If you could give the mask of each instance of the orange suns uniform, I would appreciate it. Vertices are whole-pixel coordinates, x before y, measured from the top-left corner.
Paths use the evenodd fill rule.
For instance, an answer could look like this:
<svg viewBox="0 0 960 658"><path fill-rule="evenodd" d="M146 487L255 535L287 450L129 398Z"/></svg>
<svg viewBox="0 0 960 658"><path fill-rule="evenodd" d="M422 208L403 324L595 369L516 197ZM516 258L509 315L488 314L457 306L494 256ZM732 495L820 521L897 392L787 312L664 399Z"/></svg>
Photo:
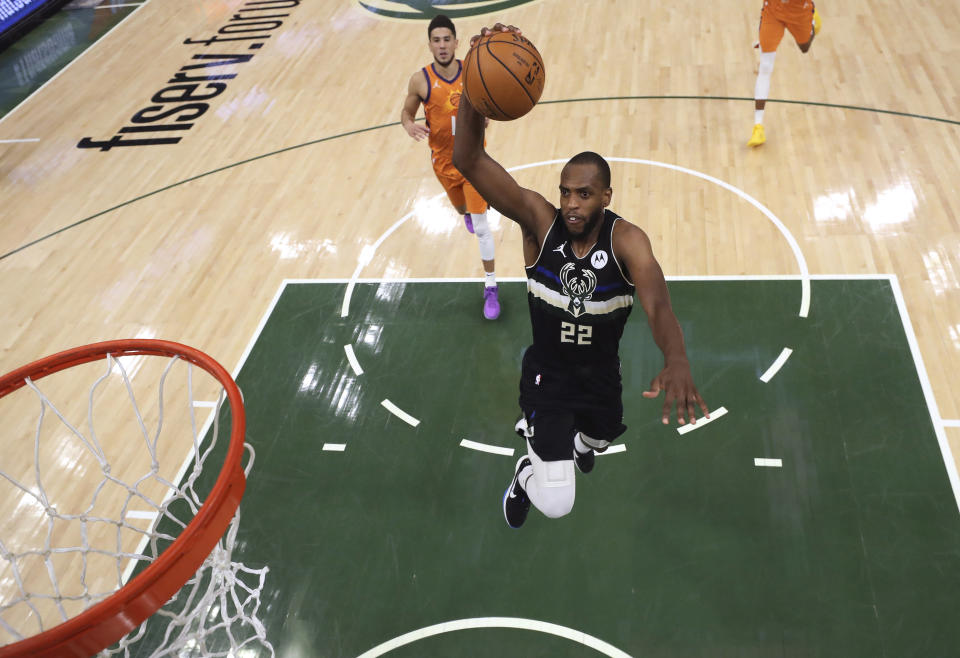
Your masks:
<svg viewBox="0 0 960 658"><path fill-rule="evenodd" d="M454 166L452 162L456 117L463 85L462 73L463 69L462 62L458 60L458 73L450 80L445 79L437 73L432 64L422 69L428 85L427 97L422 99L427 126L430 130L428 140L431 150L433 167L436 176L444 188L452 204L456 207L466 206L466 211L470 213L484 213L487 209L487 203Z"/></svg>
<svg viewBox="0 0 960 658"><path fill-rule="evenodd" d="M762 52L775 52L782 39L785 29L789 31L798 44L804 44L810 41L812 35L813 17L815 6L813 0L764 0L761 16L759 35L760 46Z"/></svg>

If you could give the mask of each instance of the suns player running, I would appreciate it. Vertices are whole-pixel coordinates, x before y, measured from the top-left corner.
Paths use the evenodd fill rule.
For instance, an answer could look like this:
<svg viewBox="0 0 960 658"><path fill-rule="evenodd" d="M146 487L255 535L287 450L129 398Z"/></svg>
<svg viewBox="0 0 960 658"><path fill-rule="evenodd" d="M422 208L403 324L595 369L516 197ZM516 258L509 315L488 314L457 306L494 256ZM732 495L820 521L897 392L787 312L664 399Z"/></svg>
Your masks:
<svg viewBox="0 0 960 658"><path fill-rule="evenodd" d="M765 143L765 132L763 124L763 118L766 101L768 97L776 52L784 34L785 29L790 31L802 53L807 53L815 36L820 32L821 20L812 0L764 0L761 16L759 31L760 60L755 88L755 125L748 146L755 147Z"/></svg>
<svg viewBox="0 0 960 658"><path fill-rule="evenodd" d="M445 15L438 15L428 24L428 44L435 61L412 75L401 114L401 123L408 134L419 142L426 137L431 150L433 169L453 206L463 215L466 229L477 236L485 278L483 312L485 319L494 320L501 314L495 273L495 251L494 240L486 217L487 203L453 165L452 161L456 114L463 87L462 62L454 56L458 43L453 22ZM421 103L424 107L426 127L415 123L415 115Z"/></svg>
<svg viewBox="0 0 960 658"><path fill-rule="evenodd" d="M523 415L516 428L527 440L528 454L518 461L512 480L502 499L506 521L514 529L524 524L531 502L547 517L557 518L571 512L575 496L575 465L584 474L594 468L594 450L602 452L624 432L619 342L636 294L645 309L655 341L664 354L664 366L643 396L652 398L665 391L661 422L668 423L672 405L676 402L678 423L695 423L695 404L709 417L709 411L694 384L681 329L673 312L664 277L644 231L607 209L612 197L609 164L597 153L585 152L573 157L560 172L559 209L535 191L524 189L484 151L484 119L464 97L458 111L454 163L492 206L521 226L533 339L523 358L519 401ZM499 25L481 32L517 30Z"/></svg>

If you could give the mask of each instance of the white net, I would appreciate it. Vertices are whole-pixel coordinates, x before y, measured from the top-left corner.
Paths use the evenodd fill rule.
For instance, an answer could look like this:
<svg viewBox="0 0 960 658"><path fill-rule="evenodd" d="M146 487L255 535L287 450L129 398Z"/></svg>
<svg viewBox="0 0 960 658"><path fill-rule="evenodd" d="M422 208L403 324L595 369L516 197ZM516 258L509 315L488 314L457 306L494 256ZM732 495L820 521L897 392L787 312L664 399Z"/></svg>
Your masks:
<svg viewBox="0 0 960 658"><path fill-rule="evenodd" d="M178 357L140 355L115 358L108 355L104 360L69 368L22 387L0 400L0 427L4 427L4 447L0 461L0 647L46 631L114 594L134 575L156 560L197 514L220 472L229 437L229 405L223 386L214 376ZM241 512L237 511L226 531L198 571L163 608L100 656L274 656L258 613L268 567L250 568L232 560ZM247 474L254 463L253 448L248 445Z"/></svg>
<svg viewBox="0 0 960 658"><path fill-rule="evenodd" d="M159 626L163 631L162 639L149 655L156 657L221 656L235 658L242 656L274 655L272 646L266 639L265 629L258 616L261 593L268 568L252 569L231 560L230 552L235 541L239 518L239 510L233 520L225 538L220 541L195 576L189 580L167 605L113 647L101 652L100 656L128 656L139 655L140 644L154 626ZM181 609L191 612L184 615ZM250 648L266 651L251 651Z"/></svg>

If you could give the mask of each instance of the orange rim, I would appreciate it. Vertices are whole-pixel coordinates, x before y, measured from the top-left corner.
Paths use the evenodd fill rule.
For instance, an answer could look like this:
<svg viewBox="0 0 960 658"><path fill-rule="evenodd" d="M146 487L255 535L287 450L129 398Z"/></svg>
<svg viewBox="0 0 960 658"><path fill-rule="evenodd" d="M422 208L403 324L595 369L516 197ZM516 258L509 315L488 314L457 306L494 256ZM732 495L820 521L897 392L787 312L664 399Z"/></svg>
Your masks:
<svg viewBox="0 0 960 658"><path fill-rule="evenodd" d="M130 339L101 342L71 349L43 358L0 377L0 398L24 386L27 376L34 381L67 368L105 358L138 355L177 356L205 370L224 385L230 404L232 418L230 442L224 464L211 492L191 522L155 561L111 596L61 624L29 638L0 647L0 658L35 657L89 656L117 642L160 608L193 576L223 535L239 505L246 483L242 465L245 430L245 414L240 391L230 374L216 361L201 351L175 342L146 339Z"/></svg>

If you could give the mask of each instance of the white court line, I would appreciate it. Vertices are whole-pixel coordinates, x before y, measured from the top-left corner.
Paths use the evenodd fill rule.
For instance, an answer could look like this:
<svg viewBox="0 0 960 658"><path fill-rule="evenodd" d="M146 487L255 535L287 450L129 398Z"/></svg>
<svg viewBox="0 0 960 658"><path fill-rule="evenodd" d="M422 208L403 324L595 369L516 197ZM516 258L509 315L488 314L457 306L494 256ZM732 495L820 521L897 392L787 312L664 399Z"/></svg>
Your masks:
<svg viewBox="0 0 960 658"><path fill-rule="evenodd" d="M912 326L904 299L896 275L890 275L889 279L899 311L904 330L907 338L930 415L933 421L934 429L957 505L960 511L960 479L944 427L944 422L941 417L931 385Z"/></svg>
<svg viewBox="0 0 960 658"><path fill-rule="evenodd" d="M231 374L235 381L250 354L255 344L263 330L269 318L272 314L289 281L285 279L278 288L272 300L265 311L259 323L245 349L241 356L238 364Z"/></svg>
<svg viewBox="0 0 960 658"><path fill-rule="evenodd" d="M682 435L692 431L712 422L717 419L727 414L727 410L721 406L711 412L711 418L698 418L696 424L687 423L687 424L677 428L678 433Z"/></svg>
<svg viewBox="0 0 960 658"><path fill-rule="evenodd" d="M335 451L342 452L346 449L346 444L342 444L324 443L322 450L325 451Z"/></svg>
<svg viewBox="0 0 960 658"><path fill-rule="evenodd" d="M364 371L360 365L350 344L344 345L344 350L346 354L347 359L356 375L358 376L362 375Z"/></svg>
<svg viewBox="0 0 960 658"><path fill-rule="evenodd" d="M807 318L809 311L811 294L810 289L810 276L808 266L797 242L783 222L761 203L745 192L717 178L689 168L656 161L635 158L607 157L607 162L623 162L648 165L677 171L691 175L713 183L735 194L755 207L775 226L786 240L792 251L801 274L801 301L799 317ZM507 172L512 172L545 165L565 164L567 159L556 159L508 168Z"/></svg>
<svg viewBox="0 0 960 658"><path fill-rule="evenodd" d="M486 281L483 277L360 277L355 279L347 278L290 278L284 279L284 283L289 284L340 284L353 282L362 284L407 283L469 283ZM497 281L526 282L526 277L498 277Z"/></svg>
<svg viewBox="0 0 960 658"><path fill-rule="evenodd" d="M777 228L790 246L800 271L801 297L799 316L803 318L808 317L811 296L810 277L808 266L796 240L782 221L760 202L745 192L726 182L704 173L677 165L644 159L617 157L607 157L608 161L648 165L681 172L713 183L735 194L755 207ZM358 264L346 288L341 311L341 317L347 317L352 294L360 273L371 260L381 244L389 236L417 211L413 209L396 222L372 244L364 247L358 259ZM510 173L530 168L566 163L567 159L556 159L515 166L507 169ZM439 194L428 201L442 198L444 194Z"/></svg>
<svg viewBox="0 0 960 658"><path fill-rule="evenodd" d="M197 408L215 408L217 403L214 401L206 401L198 400L193 402L193 406Z"/></svg>
<svg viewBox="0 0 960 658"><path fill-rule="evenodd" d="M372 259L380 245L398 228L417 211L412 210L396 222L371 245L365 246L361 251L357 266L346 288L341 311L341 317L347 317L349 310L349 306L356 280L357 280L361 271ZM437 195L433 198L438 198L445 195Z"/></svg>
<svg viewBox="0 0 960 658"><path fill-rule="evenodd" d="M773 378L786 362L792 353L792 349L790 348L784 347L780 354L774 362L760 378L764 383L768 383Z"/></svg>
<svg viewBox="0 0 960 658"><path fill-rule="evenodd" d="M459 445L462 447L485 452L509 456L514 456L514 448L505 448L476 442L466 439L462 439Z"/></svg>
<svg viewBox="0 0 960 658"><path fill-rule="evenodd" d="M125 16L97 40L69 62L42 85L35 90L26 98L0 118L0 123L7 119L32 98L61 75L76 62L96 46L102 44L110 34L114 33L120 25L141 10L139 7ZM144 1L146 2L140 3L140 7L146 5L149 0Z"/></svg>
<svg viewBox="0 0 960 658"><path fill-rule="evenodd" d="M231 375L231 377L235 380L253 349L282 294L287 284L285 279L278 288L254 332ZM175 483L181 483L195 456L195 448L202 438L206 437L216 414L210 412L197 435L198 441L192 443L173 481ZM136 561L131 558L122 575L122 581L125 585L132 574ZM141 540L136 550L137 553L143 553L149 538L145 535ZM173 494L170 489L165 496L165 501ZM135 10L123 20L125 20L139 9Z"/></svg>
<svg viewBox="0 0 960 658"><path fill-rule="evenodd" d="M0 139L0 144L19 143L39 142L41 140L38 138L23 138L21 139Z"/></svg>
<svg viewBox="0 0 960 658"><path fill-rule="evenodd" d="M766 275L677 275L664 277L669 281L797 281L801 281L804 277L798 274L772 274ZM807 277L812 281L817 280L831 281L840 280L888 280L890 275L880 274L811 274Z"/></svg>
<svg viewBox="0 0 960 658"><path fill-rule="evenodd" d="M402 410L387 399L384 399L380 404L392 413L412 426L415 427L419 425L420 421Z"/></svg>
<svg viewBox="0 0 960 658"><path fill-rule="evenodd" d="M604 452L600 452L594 451L597 456L600 456L625 452L627 448L625 444L617 444L609 447Z"/></svg>
<svg viewBox="0 0 960 658"><path fill-rule="evenodd" d="M191 441L191 445L172 483L181 483L188 469L195 459L195 449L207 434L214 421L215 413L211 412L207 416L196 436L197 440ZM123 585L127 583L138 561L132 557L128 562L121 577ZM140 540L136 549L135 554L143 554L149 541L149 535L145 534ZM176 492L176 488L168 488L164 496L163 503L169 501ZM151 528L151 532L155 531L156 524ZM206 406L204 403L197 406ZM205 370L204 374L210 375ZM159 515L153 518L158 519ZM197 401L194 401L195 406Z"/></svg>
<svg viewBox="0 0 960 658"><path fill-rule="evenodd" d="M254 332L231 375L232 379L235 381L252 350L254 345L259 338L269 318L272 314L286 286L285 280L278 288ZM180 483L195 457L195 444L189 448L173 482ZM198 440L206 437L216 414L210 412L197 435ZM132 571L133 564L132 560L123 577L123 582L126 583ZM146 545L147 537L145 536L136 552L142 553ZM204 407L208 404L200 400L199 407Z"/></svg>
<svg viewBox="0 0 960 658"><path fill-rule="evenodd" d="M147 510L142 511L137 510L127 511L124 518L133 519L144 519L153 520L158 516L158 512L155 510L151 511Z"/></svg>
<svg viewBox="0 0 960 658"><path fill-rule="evenodd" d="M361 277L285 278L282 283L291 284L341 284L353 282L360 284L404 283L471 283L486 280L482 277L407 277L391 276L389 277ZM665 275L665 280L682 282L689 281L698 282L727 281L800 281L804 278L800 274L777 275ZM811 274L808 278L812 281L836 281L847 280L868 281L873 280L888 281L891 276L886 274L868 275L824 274ZM527 278L523 276L503 277L498 276L497 280L513 282L527 282Z"/></svg>
<svg viewBox="0 0 960 658"><path fill-rule="evenodd" d="M95 7L92 9L111 9L123 7L139 6L146 3L128 3L126 4L116 4L110 5L106 4L102 4Z"/></svg>
<svg viewBox="0 0 960 658"><path fill-rule="evenodd" d="M415 642L422 639L449 632L481 628L507 628L536 631L564 638L591 648L611 658L631 658L630 655L604 641L585 633L552 623L520 618L504 617L485 617L445 622L416 630L397 637L381 644L361 654L358 658L377 658L395 649Z"/></svg>
<svg viewBox="0 0 960 658"><path fill-rule="evenodd" d="M755 458L754 461L755 466L762 467L782 467L782 460L774 458Z"/></svg>
<svg viewBox="0 0 960 658"><path fill-rule="evenodd" d="M649 160L629 158L618 158L614 157L607 160L621 162L628 162L651 165L685 173L713 183L735 194L755 207L771 222L775 225L787 242L791 249L801 274L801 303L798 317L807 318L809 311L811 294L809 269L798 243L785 224L760 202L745 192L722 180L695 170L680 166Z"/></svg>
<svg viewBox="0 0 960 658"><path fill-rule="evenodd" d="M944 419L943 421L942 419L942 424L946 427L960 427L960 420L950 420Z"/></svg>

